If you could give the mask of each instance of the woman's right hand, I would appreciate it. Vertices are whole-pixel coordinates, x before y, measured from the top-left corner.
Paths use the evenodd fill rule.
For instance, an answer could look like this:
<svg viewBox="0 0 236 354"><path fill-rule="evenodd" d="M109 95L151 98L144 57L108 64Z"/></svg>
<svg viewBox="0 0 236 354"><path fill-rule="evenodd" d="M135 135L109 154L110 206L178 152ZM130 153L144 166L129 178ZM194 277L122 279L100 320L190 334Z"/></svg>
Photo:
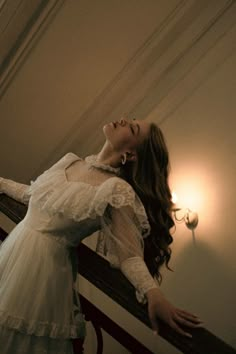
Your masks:
<svg viewBox="0 0 236 354"><path fill-rule="evenodd" d="M186 327L193 328L197 328L202 327L202 321L196 316L184 310L177 308L170 303L163 295L157 287L148 291L146 295L148 300L148 309L149 317L154 333L158 333L158 318L166 323L177 332L182 335L189 337L193 337L190 333L185 331L181 326L182 325Z"/></svg>

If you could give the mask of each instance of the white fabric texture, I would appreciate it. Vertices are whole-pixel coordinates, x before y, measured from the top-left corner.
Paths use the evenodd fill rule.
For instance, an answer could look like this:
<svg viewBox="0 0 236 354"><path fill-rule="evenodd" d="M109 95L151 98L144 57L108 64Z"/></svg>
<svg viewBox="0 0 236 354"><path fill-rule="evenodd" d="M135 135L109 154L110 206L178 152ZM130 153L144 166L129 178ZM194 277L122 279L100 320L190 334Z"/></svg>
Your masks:
<svg viewBox="0 0 236 354"><path fill-rule="evenodd" d="M26 216L15 228L0 246L0 343L4 343L4 348L3 354L18 353L32 354L37 353L70 353L71 347L70 338L85 337L85 322L80 310L80 302L75 290L75 283L77 271L75 248L84 238L99 230L100 234L97 251L108 259L112 266L120 268L136 289L138 299L144 303L146 290L157 286L147 269L143 259L143 237L148 237L150 227L147 218L143 205L129 184L120 178L94 168L88 170L86 162L73 153L68 153L48 170L41 175L28 187L23 187L5 180L0 180L0 186L4 186L4 192L16 199L25 202L30 201ZM78 181L70 181L67 176L67 171L74 162L79 168ZM37 349L37 337L39 341L40 352L35 349L24 351L30 341L29 336L34 338L31 346ZM60 351L54 344L53 339L60 339L63 343ZM20 332L22 347L18 346L19 338ZM9 329L12 335L5 335Z"/></svg>
<svg viewBox="0 0 236 354"><path fill-rule="evenodd" d="M150 290L154 288L157 288L157 285L153 278L151 277L148 269L142 258L137 256L138 257L134 257L128 258L122 262L121 266L121 270L126 277L133 285L136 289L136 297L139 302L144 304L148 301L145 294Z"/></svg>
<svg viewBox="0 0 236 354"><path fill-rule="evenodd" d="M0 193L4 193L8 195L10 197L22 203L27 205L29 201L30 196L29 193L29 186L24 184L18 183L11 180L0 177Z"/></svg>
<svg viewBox="0 0 236 354"><path fill-rule="evenodd" d="M1 354L50 354L74 354L72 343L70 339L66 339L42 337L31 335L23 334L14 330L1 326L0 327L0 334Z"/></svg>

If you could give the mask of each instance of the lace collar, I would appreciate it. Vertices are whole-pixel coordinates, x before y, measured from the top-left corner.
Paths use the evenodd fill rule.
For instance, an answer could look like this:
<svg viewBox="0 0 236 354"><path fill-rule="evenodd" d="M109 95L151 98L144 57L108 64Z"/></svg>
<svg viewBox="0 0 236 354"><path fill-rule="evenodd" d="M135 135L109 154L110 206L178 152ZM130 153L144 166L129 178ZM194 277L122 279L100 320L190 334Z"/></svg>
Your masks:
<svg viewBox="0 0 236 354"><path fill-rule="evenodd" d="M103 170L111 172L116 174L117 176L120 172L120 168L115 168L109 165L103 164L99 162L97 162L97 155L90 155L85 158L86 163L92 167Z"/></svg>

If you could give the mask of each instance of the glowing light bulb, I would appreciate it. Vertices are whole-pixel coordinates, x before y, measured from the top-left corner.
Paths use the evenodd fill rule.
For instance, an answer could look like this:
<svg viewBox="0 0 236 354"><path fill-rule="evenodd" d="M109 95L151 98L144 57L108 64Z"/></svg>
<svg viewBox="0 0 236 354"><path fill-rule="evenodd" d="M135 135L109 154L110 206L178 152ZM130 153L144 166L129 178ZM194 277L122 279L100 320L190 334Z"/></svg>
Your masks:
<svg viewBox="0 0 236 354"><path fill-rule="evenodd" d="M178 196L177 196L176 192L173 191L172 194L172 201L175 205L176 204L178 200Z"/></svg>

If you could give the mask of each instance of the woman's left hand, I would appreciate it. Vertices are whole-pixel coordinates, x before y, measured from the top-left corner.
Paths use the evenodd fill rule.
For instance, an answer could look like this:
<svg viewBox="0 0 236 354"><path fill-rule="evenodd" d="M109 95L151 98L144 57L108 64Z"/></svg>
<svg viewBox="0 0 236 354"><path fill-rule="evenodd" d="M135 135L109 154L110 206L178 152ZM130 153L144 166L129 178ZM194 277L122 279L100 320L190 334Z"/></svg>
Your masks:
<svg viewBox="0 0 236 354"><path fill-rule="evenodd" d="M181 309L174 307L162 294L159 289L152 289L147 292L149 318L154 332L158 332L158 322L157 318L158 318L165 322L177 332L182 335L189 337L193 337L190 333L185 331L181 326L182 325L191 328L197 328L202 327L202 321L198 317L193 314Z"/></svg>

